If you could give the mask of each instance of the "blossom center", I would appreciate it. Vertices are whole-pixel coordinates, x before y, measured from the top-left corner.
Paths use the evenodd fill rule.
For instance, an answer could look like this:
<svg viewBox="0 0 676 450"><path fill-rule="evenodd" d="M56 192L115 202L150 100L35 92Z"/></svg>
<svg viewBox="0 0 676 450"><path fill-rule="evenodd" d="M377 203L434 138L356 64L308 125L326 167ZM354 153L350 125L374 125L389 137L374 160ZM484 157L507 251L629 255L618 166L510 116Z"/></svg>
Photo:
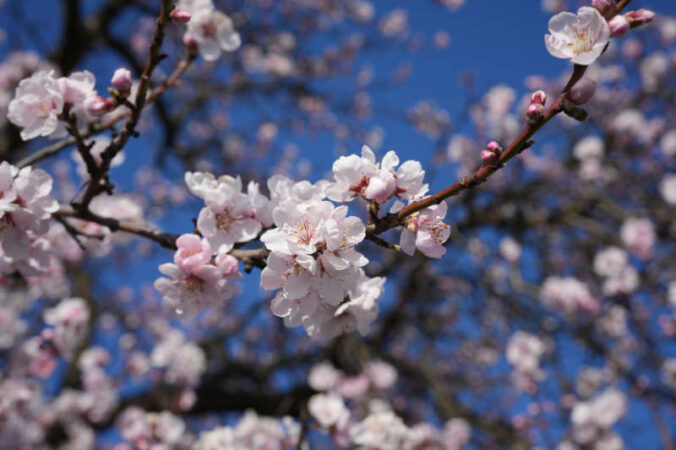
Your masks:
<svg viewBox="0 0 676 450"><path fill-rule="evenodd" d="M576 39L572 42L567 45L572 50L575 55L582 53L588 52L592 50L594 43L591 33L587 33L579 30L576 34Z"/></svg>

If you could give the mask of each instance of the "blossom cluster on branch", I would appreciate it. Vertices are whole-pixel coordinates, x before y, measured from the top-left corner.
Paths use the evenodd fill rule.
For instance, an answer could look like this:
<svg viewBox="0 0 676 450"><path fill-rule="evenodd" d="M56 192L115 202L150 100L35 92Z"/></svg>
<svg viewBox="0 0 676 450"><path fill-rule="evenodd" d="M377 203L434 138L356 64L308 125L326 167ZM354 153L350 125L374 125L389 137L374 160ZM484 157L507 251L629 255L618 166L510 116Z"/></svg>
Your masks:
<svg viewBox="0 0 676 450"><path fill-rule="evenodd" d="M555 58L571 60L573 70L560 79L528 76L524 95L502 83L477 96L472 76L463 78L468 103L457 120L435 100L422 100L398 116L434 145L433 158L401 161L395 151L382 151L385 129L372 124L384 108L370 92L404 82L412 69L402 64L383 82L371 66L357 70L353 94L343 96L323 89L360 64L362 54L386 44L416 52L426 44L403 7L380 13L372 2L252 1L225 13L211 0L163 0L156 5L111 3L78 27L64 27L64 43L86 39L118 51L126 63L113 72L105 96L97 92L95 75L68 61L92 50L64 51L48 63L27 52L14 52L0 66L0 150L8 149L0 173L0 447L90 449L115 427L115 450L222 450L326 447L393 450L530 447L622 449L628 436L617 431L633 402L651 409L660 439L668 449L674 435L662 418L676 390L676 361L667 347L676 335L676 285L673 270L676 132L673 115L676 21L642 9L625 12L631 0L595 0L572 14L560 0L542 2L552 16L544 47ZM329 131L338 143L331 170L309 182L314 168L285 137L299 131ZM110 26L129 6L142 17L127 44ZM154 168L123 176L120 169L149 156L136 150L151 147L145 139L159 139ZM632 29L655 21L660 48L644 55L651 41L624 37ZM135 261L150 261L161 277L137 289ZM447 48L451 38L440 30L429 43L438 49ZM464 0L434 0L454 12ZM253 300L246 276L265 293ZM56 156L50 174L36 165ZM361 154L346 154L347 143L362 145ZM290 114L269 114L267 100ZM26 155L43 136L52 142ZM545 127L566 139L546 139ZM169 181L177 166L182 184ZM144 14L156 6L159 11L151 21ZM159 123L163 136L150 132Z"/></svg>

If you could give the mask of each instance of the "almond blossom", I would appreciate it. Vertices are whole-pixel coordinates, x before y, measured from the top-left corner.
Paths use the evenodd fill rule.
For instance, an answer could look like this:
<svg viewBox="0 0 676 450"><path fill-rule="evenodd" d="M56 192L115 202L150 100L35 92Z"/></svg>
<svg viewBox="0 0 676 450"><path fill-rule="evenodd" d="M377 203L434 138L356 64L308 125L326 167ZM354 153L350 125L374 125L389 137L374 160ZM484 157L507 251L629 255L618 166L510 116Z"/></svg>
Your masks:
<svg viewBox="0 0 676 450"><path fill-rule="evenodd" d="M58 203L50 196L52 188L52 179L47 173L40 169L33 169L29 166L19 169L3 161L0 165L0 264L8 266L13 266L18 269L25 269L37 275L48 263L48 258L46 252L48 245L45 241L40 241L38 237L45 235L49 228L50 215L58 209Z"/></svg>
<svg viewBox="0 0 676 450"><path fill-rule="evenodd" d="M596 8L584 6L578 10L577 15L569 12L562 12L552 17L549 22L548 27L551 34L545 36L545 43L548 51L556 58L569 59L574 63L582 65L591 65L602 53L610 38L610 29L605 19Z"/></svg>
<svg viewBox="0 0 676 450"><path fill-rule="evenodd" d="M200 52L206 61L213 61L220 57L222 51L232 52L238 49L241 44L241 39L239 33L234 29L234 25L231 19L226 15L219 11L206 8L202 8L193 13L188 25L188 33L196 42Z"/></svg>
<svg viewBox="0 0 676 450"><path fill-rule="evenodd" d="M84 103L88 98L96 96L95 85L96 81L94 76L90 71L73 72L69 77L61 77L56 80L56 85L63 98L64 106L68 106L70 110L79 112L84 111Z"/></svg>
<svg viewBox="0 0 676 450"><path fill-rule="evenodd" d="M188 172L185 176L186 183L193 194L205 200L206 207L201 210L197 222L197 227L200 232L207 240L214 251L228 252L238 243L250 241L258 235L262 228L262 224L255 216L261 217L265 215L265 204L261 205L256 184L250 184L249 191L252 195L242 193L242 186L241 179L225 176L216 179L212 174L199 172L192 173Z"/></svg>
<svg viewBox="0 0 676 450"><path fill-rule="evenodd" d="M29 140L37 137L54 135L58 130L59 121L58 117L64 106L64 98L58 87L53 71L39 71L20 82L16 90L15 98L9 104L7 116L9 121L22 128L21 135L22 140Z"/></svg>
<svg viewBox="0 0 676 450"><path fill-rule="evenodd" d="M84 340L88 332L87 326L90 316L90 311L85 301L80 298L69 298L62 301L55 307L45 311L44 318L46 323L54 327L52 342L59 351L65 357L69 357Z"/></svg>
<svg viewBox="0 0 676 450"><path fill-rule="evenodd" d="M241 274L237 270L237 265L233 257L221 251L214 263L211 259L212 252L208 241L191 235L183 235L176 240L178 248L174 256L175 264L166 263L159 266L159 271L170 278L160 278L155 281L154 285L160 292L164 300L180 314L186 313L192 315L210 306L219 306L235 294L236 288L227 280L241 278Z"/></svg>
<svg viewBox="0 0 676 450"><path fill-rule="evenodd" d="M400 242L401 250L410 255L414 254L416 248L422 252L425 256L432 258L440 258L445 254L446 250L443 244L448 240L451 232L450 228L447 224L443 222L447 212L447 203L443 201L437 205L434 205L424 209L405 218L405 227L401 233ZM397 212L404 206L402 202L396 202L391 212Z"/></svg>
<svg viewBox="0 0 676 450"><path fill-rule="evenodd" d="M362 196L367 199L382 204L394 196L401 199L410 200L424 189L423 180L425 172L418 161L406 161L395 171L395 167L399 164L399 159L394 151L388 152L383 158L380 164L377 164L373 151L367 146L363 146L361 158L355 155L339 158L333 165L334 182L327 189L327 196L332 200L340 202L350 201L357 196Z"/></svg>

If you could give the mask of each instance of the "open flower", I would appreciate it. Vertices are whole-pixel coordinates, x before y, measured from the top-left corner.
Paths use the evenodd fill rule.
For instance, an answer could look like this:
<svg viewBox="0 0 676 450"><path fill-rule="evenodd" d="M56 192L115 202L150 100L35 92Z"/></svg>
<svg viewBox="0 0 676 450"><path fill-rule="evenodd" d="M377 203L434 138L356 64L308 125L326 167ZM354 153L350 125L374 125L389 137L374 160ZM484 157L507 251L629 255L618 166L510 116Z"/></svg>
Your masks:
<svg viewBox="0 0 676 450"><path fill-rule="evenodd" d="M400 242L402 251L410 255L414 254L416 247L426 256L432 258L440 258L445 254L446 249L443 245L449 237L451 231L449 225L443 222L447 212L447 206L446 202L441 202L440 204L431 206L406 218L406 227L402 231ZM403 207L403 203L397 202L393 207L391 212L396 212Z"/></svg>
<svg viewBox="0 0 676 450"><path fill-rule="evenodd" d="M21 135L22 140L29 140L39 136L48 136L58 131L59 120L58 115L63 111L64 99L58 88L52 71L40 71L35 73L29 78L22 80L17 87L15 98L9 103L7 117L12 123L22 128Z"/></svg>
<svg viewBox="0 0 676 450"><path fill-rule="evenodd" d="M604 17L594 7L581 7L576 15L569 12L561 12L550 19L548 26L550 34L545 36L545 42L547 49L553 57L564 59L571 59L573 63L584 65L590 65L601 55L610 38L610 29Z"/></svg>
<svg viewBox="0 0 676 450"><path fill-rule="evenodd" d="M239 34L234 28L232 20L226 15L219 11L203 8L196 12L192 17L188 25L188 32L196 41L200 52L206 61L213 61L220 57L222 51L231 52L237 50L241 44L241 39Z"/></svg>

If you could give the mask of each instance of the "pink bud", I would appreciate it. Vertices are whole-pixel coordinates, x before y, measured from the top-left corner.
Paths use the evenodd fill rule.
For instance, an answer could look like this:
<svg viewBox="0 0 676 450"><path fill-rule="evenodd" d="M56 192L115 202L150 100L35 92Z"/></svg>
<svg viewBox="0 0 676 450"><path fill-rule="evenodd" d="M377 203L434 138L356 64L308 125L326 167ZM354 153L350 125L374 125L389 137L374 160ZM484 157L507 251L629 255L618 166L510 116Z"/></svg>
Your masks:
<svg viewBox="0 0 676 450"><path fill-rule="evenodd" d="M537 104L542 105L544 106L546 102L546 94L543 90L539 90L532 94L531 99L531 104Z"/></svg>
<svg viewBox="0 0 676 450"><path fill-rule="evenodd" d="M498 155L494 152L487 150L483 150L481 153L481 157L483 165L486 166L493 166L497 165L498 159Z"/></svg>
<svg viewBox="0 0 676 450"><path fill-rule="evenodd" d="M111 84L117 89L121 96L125 96L129 94L131 90L132 84L132 80L131 73L128 69L120 68L115 71L111 80Z"/></svg>
<svg viewBox="0 0 676 450"><path fill-rule="evenodd" d="M180 9L174 9L170 14L170 18L176 23L185 23L189 22L191 18L191 14L188 11Z"/></svg>
<svg viewBox="0 0 676 450"><path fill-rule="evenodd" d="M224 276L229 277L236 277L239 270L239 264L237 260L232 255L221 253L219 253L216 258L216 264L221 270Z"/></svg>
<svg viewBox="0 0 676 450"><path fill-rule="evenodd" d="M593 0L592 4L600 13L605 15L606 13L610 11L610 10L613 5L611 0Z"/></svg>
<svg viewBox="0 0 676 450"><path fill-rule="evenodd" d="M573 86L567 94L567 99L575 105L579 105L587 103L593 96L595 92L597 86L596 82L588 78L582 78Z"/></svg>
<svg viewBox="0 0 676 450"><path fill-rule="evenodd" d="M99 96L93 96L86 99L83 104L85 110L89 115L97 117L102 115L110 111L114 108L115 104L113 100L109 98L103 98Z"/></svg>
<svg viewBox="0 0 676 450"><path fill-rule="evenodd" d="M502 148L496 141L492 141L487 144L486 149L487 150L494 153L498 155L502 152Z"/></svg>
<svg viewBox="0 0 676 450"><path fill-rule="evenodd" d="M623 37L630 28L630 25L627 19L622 15L617 15L611 19L608 23L612 37L619 38Z"/></svg>
<svg viewBox="0 0 676 450"><path fill-rule="evenodd" d="M544 108L542 104L531 103L527 109L526 114L527 119L529 123L534 123L540 120L543 114Z"/></svg>
<svg viewBox="0 0 676 450"><path fill-rule="evenodd" d="M627 20L632 28L638 27L638 26L652 22L655 16L655 13L649 10L643 9L638 10L629 12L624 15Z"/></svg>
<svg viewBox="0 0 676 450"><path fill-rule="evenodd" d="M197 39L192 33L186 32L185 32L182 39L183 40L183 44L190 50L196 50L198 47L199 43Z"/></svg>

